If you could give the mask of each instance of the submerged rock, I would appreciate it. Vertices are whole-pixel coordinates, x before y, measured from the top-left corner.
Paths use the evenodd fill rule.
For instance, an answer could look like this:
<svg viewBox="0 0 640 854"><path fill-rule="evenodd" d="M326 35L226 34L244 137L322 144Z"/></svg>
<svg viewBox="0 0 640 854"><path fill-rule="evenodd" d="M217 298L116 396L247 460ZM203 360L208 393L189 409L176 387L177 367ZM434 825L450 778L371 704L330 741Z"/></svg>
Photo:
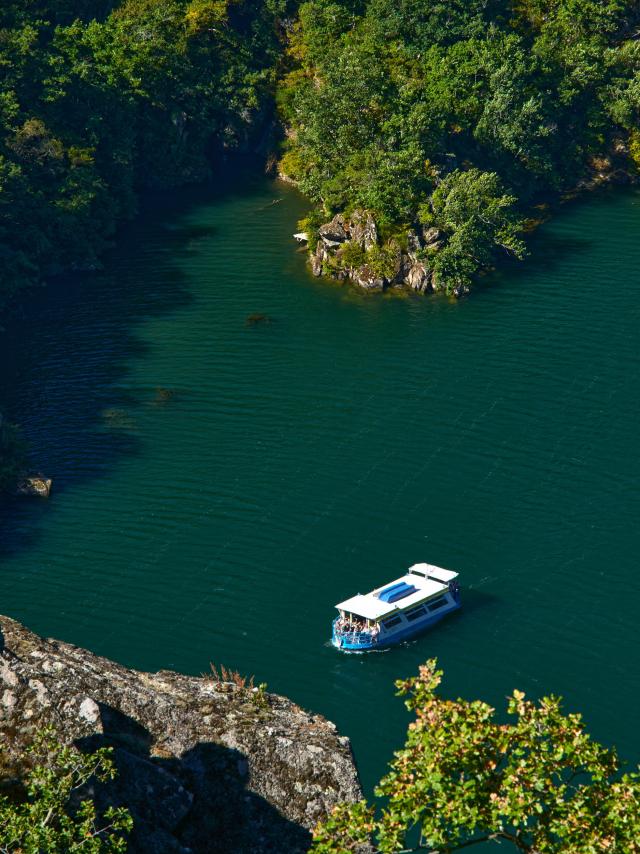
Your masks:
<svg viewBox="0 0 640 854"><path fill-rule="evenodd" d="M176 394L175 390L162 387L156 387L155 393L152 404L156 406L162 406L168 403L175 398Z"/></svg>
<svg viewBox="0 0 640 854"><path fill-rule="evenodd" d="M254 326L264 324L270 324L272 320L269 315L262 313L255 313L250 315L246 318L245 325L250 326Z"/></svg>
<svg viewBox="0 0 640 854"><path fill-rule="evenodd" d="M310 830L338 801L356 801L362 795L348 739L339 736L332 722L304 711L287 699L236 683L186 676L173 672L141 673L69 644L43 639L9 618L0 617L5 646L0 653L0 736L3 746L2 764L5 775L18 773L34 733L50 723L63 741L91 751L102 745L112 746L119 774L114 782L90 790L99 805L122 804L131 811L135 824L128 850L134 854L167 854L171 852L256 854L305 852L310 845Z"/></svg>
<svg viewBox="0 0 640 854"><path fill-rule="evenodd" d="M470 293L470 288L464 284L459 284L453 288L452 293L458 299Z"/></svg>

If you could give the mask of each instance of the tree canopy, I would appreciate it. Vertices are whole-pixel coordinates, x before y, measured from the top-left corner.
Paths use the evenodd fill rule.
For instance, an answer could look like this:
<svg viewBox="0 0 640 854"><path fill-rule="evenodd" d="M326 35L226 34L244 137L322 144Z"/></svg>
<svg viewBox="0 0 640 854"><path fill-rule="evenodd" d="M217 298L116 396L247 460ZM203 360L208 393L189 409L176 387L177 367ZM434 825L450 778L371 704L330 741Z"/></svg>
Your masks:
<svg viewBox="0 0 640 854"><path fill-rule="evenodd" d="M442 675L433 659L420 668L418 676L395 683L416 719L409 725L405 747L395 753L388 772L375 791L384 804L379 809L364 802L338 807L330 818L316 829L313 854L341 854L369 850L364 847L373 839L377 851L388 853L422 849L451 852L494 840L512 844L512 850L534 854L630 854L640 851L640 774L636 771L622 774L616 752L597 743L586 732L580 714L564 714L558 697L545 697L535 703L516 690L508 700L509 724L497 719L495 710L482 701L446 700L436 693Z"/></svg>
<svg viewBox="0 0 640 854"><path fill-rule="evenodd" d="M506 251L521 255L521 244L514 239L516 216L541 197L576 185L596 158L602 162L615 151L632 171L634 159L640 161L640 46L636 38L640 9L637 0L427 0L308 0L302 4L288 44L289 67L278 92L281 115L290 128L281 165L326 216L358 207L368 209L384 229L413 224L431 196L451 192L456 182L469 187L485 172L484 185L491 183L507 219L498 230L477 220L473 229L449 221L447 257L441 264L441 275L466 276ZM433 223L442 229L446 206L433 202Z"/></svg>
<svg viewBox="0 0 640 854"><path fill-rule="evenodd" d="M198 180L207 174L214 151L241 145L270 98L278 77L277 100L287 132L281 166L317 207L311 219L360 208L372 213L381 233L396 236L418 222L430 204L433 224L444 232L443 258L432 261L436 276L449 287L469 281L474 273L507 253L520 257L523 210L544 194L575 186L592 163L623 157L629 170L640 158L640 3L632 0L285 0L8 0L0 10L0 305L24 285L68 267L93 267L119 221L133 215L140 190ZM455 183L487 186L501 203L487 227L479 217L446 227L435 191L451 192ZM283 33L289 34L283 59Z"/></svg>
<svg viewBox="0 0 640 854"><path fill-rule="evenodd" d="M0 305L25 284L70 266L93 267L118 222L135 212L137 193L147 187L166 187L200 179L208 173L211 158L217 149L240 145L273 84L275 59L281 46L276 21L286 8L287 0L123 0L34 0L3 3L0 12Z"/></svg>

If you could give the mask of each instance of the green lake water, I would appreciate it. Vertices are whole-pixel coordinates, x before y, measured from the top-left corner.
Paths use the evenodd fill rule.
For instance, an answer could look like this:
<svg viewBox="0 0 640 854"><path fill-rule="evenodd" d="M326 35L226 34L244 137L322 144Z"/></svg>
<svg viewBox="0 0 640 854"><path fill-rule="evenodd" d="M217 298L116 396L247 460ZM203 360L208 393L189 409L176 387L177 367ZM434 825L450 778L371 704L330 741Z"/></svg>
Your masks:
<svg viewBox="0 0 640 854"><path fill-rule="evenodd" d="M583 711L591 731L635 763L640 759L637 705L640 700L638 479L640 195L632 191L613 192L565 207L534 236L534 259L494 274L467 300L369 295L311 278L290 236L306 205L297 192L244 169L210 187L148 202L140 218L121 234L101 273L69 276L36 293L0 342L0 406L25 427L35 464L55 478L50 501L5 502L0 508L0 609L41 633L73 642L137 668L206 672L211 661L228 665L332 719L351 738L365 786L370 789L405 732L407 716L392 683L435 655L446 672L443 691L504 706L504 697L516 686L531 694L562 693L569 709ZM396 577L411 563L423 560L460 570L465 604L460 613L410 644L385 653L345 656L328 645L334 602ZM265 313L273 322L247 326L252 313Z"/></svg>

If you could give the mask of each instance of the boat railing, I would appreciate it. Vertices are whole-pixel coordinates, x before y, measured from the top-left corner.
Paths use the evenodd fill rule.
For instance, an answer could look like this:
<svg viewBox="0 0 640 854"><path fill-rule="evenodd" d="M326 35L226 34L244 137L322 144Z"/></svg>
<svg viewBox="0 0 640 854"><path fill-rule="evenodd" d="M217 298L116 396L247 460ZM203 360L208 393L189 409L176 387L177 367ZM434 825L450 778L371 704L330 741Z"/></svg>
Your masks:
<svg viewBox="0 0 640 854"><path fill-rule="evenodd" d="M378 633L370 629L362 628L353 628L351 624L340 624L338 620L335 620L333 626L335 635L347 643L356 645L359 644L374 644L378 639Z"/></svg>

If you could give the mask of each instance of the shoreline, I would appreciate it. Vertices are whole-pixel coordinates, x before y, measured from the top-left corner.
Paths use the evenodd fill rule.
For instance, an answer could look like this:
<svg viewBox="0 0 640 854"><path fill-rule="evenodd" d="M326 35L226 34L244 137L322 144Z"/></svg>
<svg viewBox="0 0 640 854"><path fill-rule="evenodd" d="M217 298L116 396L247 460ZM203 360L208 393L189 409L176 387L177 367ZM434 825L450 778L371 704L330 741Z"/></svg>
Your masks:
<svg viewBox="0 0 640 854"><path fill-rule="evenodd" d="M293 235L306 253L308 266L315 277L338 281L349 281L353 286L370 293L398 290L412 291L421 295L441 293L458 299L467 295L478 286L478 279L501 263L480 267L475 275L471 286L462 283L450 289L438 280L428 261L444 244L446 236L438 227L422 228L417 222L410 226L401 239L405 246L392 238L382 247L374 214L362 209L355 209L349 216L339 212L321 225L311 234L304 232ZM626 187L631 188L640 185L640 173L630 170L626 151L616 151L614 157L625 155L626 163L608 161L609 170L604 169L602 162L572 188L536 202L523 211L522 234L530 235L551 218L567 203L585 201L589 194ZM368 262L368 253L388 249L387 269ZM277 179L296 187L297 181L279 172ZM347 257L347 251L356 257L357 264L352 263L350 258L345 262L341 256Z"/></svg>

